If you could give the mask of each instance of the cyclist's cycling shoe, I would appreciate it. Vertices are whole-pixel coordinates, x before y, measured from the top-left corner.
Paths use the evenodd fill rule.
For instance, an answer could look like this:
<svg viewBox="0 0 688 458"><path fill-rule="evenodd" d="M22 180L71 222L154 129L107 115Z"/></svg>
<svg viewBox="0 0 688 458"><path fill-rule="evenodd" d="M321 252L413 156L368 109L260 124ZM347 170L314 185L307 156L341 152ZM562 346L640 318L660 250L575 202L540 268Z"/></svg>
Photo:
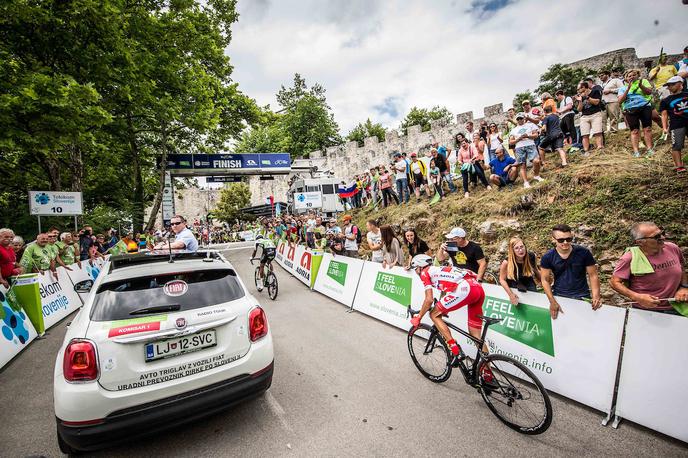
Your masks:
<svg viewBox="0 0 688 458"><path fill-rule="evenodd" d="M500 389L500 386L495 377L491 369L487 366L483 366L480 376L481 385L485 388L490 391L496 391Z"/></svg>

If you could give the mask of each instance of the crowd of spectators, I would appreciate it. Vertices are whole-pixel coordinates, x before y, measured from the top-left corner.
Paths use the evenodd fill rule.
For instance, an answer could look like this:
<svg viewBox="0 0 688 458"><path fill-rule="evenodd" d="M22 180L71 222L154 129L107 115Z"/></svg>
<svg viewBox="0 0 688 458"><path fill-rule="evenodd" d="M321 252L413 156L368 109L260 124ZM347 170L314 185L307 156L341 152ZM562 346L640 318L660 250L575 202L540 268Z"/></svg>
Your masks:
<svg viewBox="0 0 688 458"><path fill-rule="evenodd" d="M436 265L451 265L475 272L479 281L487 281L501 284L513 305L520 303L519 293L540 291L546 295L550 304L550 312L553 319L565 311L557 298L582 299L589 302L593 311L602 307L601 288L597 262L589 249L576 243L573 229L564 223L551 228L550 236L553 247L539 257L518 237L512 237L508 242L506 255L500 260L498 273L488 273L488 260L480 244L470 239L464 228L456 227L444 235L444 242L433 248L420 237L415 228L381 225L374 218L366 222L365 234L353 223L350 215L346 214L339 219L322 217L310 212L302 215L286 215L259 220L262 231L294 246L300 244L339 256L364 259L382 264L383 268L401 267L408 268L412 257L418 254L433 256ZM666 239L665 234L655 223L641 221L630 229L630 247L617 263L609 285L635 306L664 313L676 313L676 306L688 301L688 275L684 258L678 246ZM688 303L683 306L688 311Z"/></svg>
<svg viewBox="0 0 688 458"><path fill-rule="evenodd" d="M455 136L451 145L432 144L421 152L395 152L390 163L373 167L353 177L356 194L342 199L345 207L404 205L414 196L417 201L424 197L437 200L460 189L466 199L478 184L488 191L512 186L517 183L528 189L533 181L543 181L541 170L551 167L547 154L556 152L558 157L556 167L568 167L568 155L580 151L583 157L605 150L605 132L618 132L621 121L630 132L631 156L636 157L655 155L655 144L670 137L674 169L678 175L685 175L686 169L682 159L688 116L688 93L685 86L688 73L688 46L682 60L668 64L665 54L660 55L656 66L647 71L643 69L603 70L596 75L587 77L578 84L576 94L567 94L561 89L553 95L545 91L535 100L525 100L520 107L508 109L505 122L500 125L482 120L477 131L472 121L465 123L463 131ZM658 140L653 140L652 123L663 130Z"/></svg>

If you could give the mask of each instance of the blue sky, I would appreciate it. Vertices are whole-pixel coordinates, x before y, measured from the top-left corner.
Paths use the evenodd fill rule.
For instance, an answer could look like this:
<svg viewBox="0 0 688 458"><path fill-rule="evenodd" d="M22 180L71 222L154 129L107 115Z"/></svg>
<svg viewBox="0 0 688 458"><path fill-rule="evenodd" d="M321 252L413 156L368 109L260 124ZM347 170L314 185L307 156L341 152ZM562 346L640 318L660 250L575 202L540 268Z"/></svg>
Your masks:
<svg viewBox="0 0 688 458"><path fill-rule="evenodd" d="M369 118L394 129L412 106L446 105L454 114L472 110L476 116L482 116L482 107L496 103L509 104L516 92L537 87L539 77L550 64L572 61L619 48L636 47L640 56L656 55L662 46L670 53L679 53L688 42L683 32L688 10L679 0L659 0L652 3L634 0L579 0L557 1L531 0L440 0L420 1L397 0L239 0L239 22L233 27L233 40L227 51L234 66L233 78L245 93L264 105L276 106L274 95L282 84L289 85L295 72L301 73L309 83L319 82L326 88L328 101L344 135L356 124Z"/></svg>

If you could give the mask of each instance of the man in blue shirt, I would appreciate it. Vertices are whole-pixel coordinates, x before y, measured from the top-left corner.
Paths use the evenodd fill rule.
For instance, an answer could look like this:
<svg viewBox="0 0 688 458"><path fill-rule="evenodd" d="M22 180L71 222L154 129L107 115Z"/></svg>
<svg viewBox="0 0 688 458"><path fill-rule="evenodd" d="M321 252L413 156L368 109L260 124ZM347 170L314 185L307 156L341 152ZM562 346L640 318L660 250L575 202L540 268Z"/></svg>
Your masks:
<svg viewBox="0 0 688 458"><path fill-rule="evenodd" d="M517 177L519 168L514 158L505 154L504 149L500 146L495 151L496 157L492 159L489 163L492 173L489 178L491 183L498 186L500 188L514 183Z"/></svg>
<svg viewBox="0 0 688 458"><path fill-rule="evenodd" d="M191 231L186 225L186 220L180 215L176 215L172 217L170 222L171 228L175 235L175 241L168 244L167 242L162 242L156 245L154 249L164 249L168 248L186 250L192 252L196 252L198 249L198 243L195 237Z"/></svg>
<svg viewBox="0 0 688 458"><path fill-rule="evenodd" d="M591 296L590 292L592 288L592 309L597 310L601 307L600 286L596 263L592 254L587 248L572 244L573 239L572 230L567 224L555 225L552 231L552 237L556 248L550 249L541 259L541 271L542 285L550 303L550 310L552 319L556 319L559 313L565 313L554 296L566 297L576 299L587 299ZM553 276L554 280L553 284L548 280ZM589 288L587 276L591 282Z"/></svg>

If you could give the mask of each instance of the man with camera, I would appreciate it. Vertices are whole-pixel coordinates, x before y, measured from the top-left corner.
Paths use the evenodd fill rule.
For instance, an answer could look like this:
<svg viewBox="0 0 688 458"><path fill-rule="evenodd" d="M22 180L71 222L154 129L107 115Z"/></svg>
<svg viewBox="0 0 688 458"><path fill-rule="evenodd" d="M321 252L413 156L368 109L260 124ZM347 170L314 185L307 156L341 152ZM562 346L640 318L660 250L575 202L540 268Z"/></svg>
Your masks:
<svg viewBox="0 0 688 458"><path fill-rule="evenodd" d="M477 274L477 281L482 282L487 266L487 261L480 245L467 239L465 230L459 227L455 227L449 233L445 235L447 241L441 244L437 256L437 260L441 263L445 263L450 262L455 267L467 269Z"/></svg>

